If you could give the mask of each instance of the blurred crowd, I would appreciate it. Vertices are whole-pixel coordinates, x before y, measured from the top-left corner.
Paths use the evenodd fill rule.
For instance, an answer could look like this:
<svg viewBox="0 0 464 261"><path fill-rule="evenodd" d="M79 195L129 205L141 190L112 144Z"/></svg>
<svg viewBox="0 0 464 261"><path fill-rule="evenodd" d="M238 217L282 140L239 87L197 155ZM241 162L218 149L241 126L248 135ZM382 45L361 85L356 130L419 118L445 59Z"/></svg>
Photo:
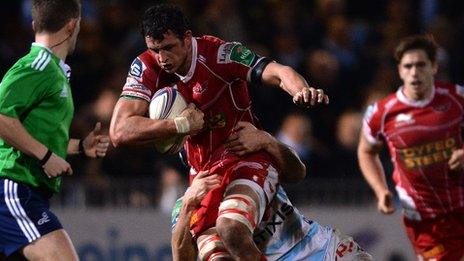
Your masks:
<svg viewBox="0 0 464 261"><path fill-rule="evenodd" d="M308 176L302 184L290 187L291 191L302 191L315 180L327 180L331 183L348 184L353 180L363 181L357 165L356 150L363 112L367 105L396 90L400 84L392 52L399 39L410 34L431 33L440 46L438 61L440 70L436 79L458 83L464 82L464 9L456 8L457 0L282 0L175 0L170 2L179 5L189 19L194 35L211 34L229 41L240 41L258 53L293 67L305 77L312 86L324 89L331 99L330 105L308 110L302 110L293 105L289 96L280 90L259 86L251 88L254 109L264 128L295 149L308 167ZM108 128L113 107L117 100L132 60L146 48L140 33L139 23L144 10L157 1L130 0L81 0L83 9L80 35L75 53L67 60L72 69L72 83L75 106L75 121L70 135L78 138L92 129L96 121L100 121ZM182 194L187 180L187 170L176 158L156 153L152 147L142 148L111 148L105 160L89 161L79 157L71 159L76 175L66 180L62 197L65 204L96 206L124 204L139 207L158 206L169 211L174 199ZM7 1L0 3L0 72L2 76L15 61L27 52L33 39L30 12L30 0ZM306 193L295 193L296 200L304 203L307 197Z"/></svg>

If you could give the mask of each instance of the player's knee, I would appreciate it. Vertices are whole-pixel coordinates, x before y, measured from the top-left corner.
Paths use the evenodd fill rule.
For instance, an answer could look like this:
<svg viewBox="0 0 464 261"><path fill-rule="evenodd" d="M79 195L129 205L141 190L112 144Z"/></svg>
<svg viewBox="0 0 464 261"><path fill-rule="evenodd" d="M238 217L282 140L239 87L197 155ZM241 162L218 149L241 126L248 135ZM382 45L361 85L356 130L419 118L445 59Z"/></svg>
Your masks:
<svg viewBox="0 0 464 261"><path fill-rule="evenodd" d="M73 246L66 233L63 229L59 229L49 233L41 237L37 240L26 246L22 250L22 254L29 260L56 260L58 261L63 260L70 261L79 260Z"/></svg>
<svg viewBox="0 0 464 261"><path fill-rule="evenodd" d="M224 198L223 202L220 204L217 222L217 228L220 233L226 233L232 231L237 231L246 230L243 232L247 232L252 233L256 227L258 220L257 206L254 200L250 197L245 195L239 194L233 194Z"/></svg>
<svg viewBox="0 0 464 261"><path fill-rule="evenodd" d="M232 260L232 258L227 251L225 247L217 233L215 233L208 235L204 236L197 242L199 259L202 261L209 261L228 260Z"/></svg>
<svg viewBox="0 0 464 261"><path fill-rule="evenodd" d="M53 247L49 247L51 248L28 248L24 249L23 254L28 260L38 260L36 261L43 260L60 260L60 253L58 249Z"/></svg>

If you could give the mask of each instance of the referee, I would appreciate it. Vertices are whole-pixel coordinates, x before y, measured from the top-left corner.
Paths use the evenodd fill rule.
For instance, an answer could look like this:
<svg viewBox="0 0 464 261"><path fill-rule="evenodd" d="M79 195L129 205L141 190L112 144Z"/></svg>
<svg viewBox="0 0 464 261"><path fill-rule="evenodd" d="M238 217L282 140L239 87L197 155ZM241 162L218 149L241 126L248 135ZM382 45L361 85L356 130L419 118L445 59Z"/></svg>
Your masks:
<svg viewBox="0 0 464 261"><path fill-rule="evenodd" d="M62 174L72 175L72 168L65 159L68 154L83 153L90 157L104 157L109 143L108 136L100 134L101 124L97 123L95 129L82 140L69 138L69 130L74 110L72 95L69 81L70 67L64 63L67 56L74 50L80 27L80 2L76 0L32 0L33 29L35 33L35 41L32 45L29 53L17 61L4 76L0 86L0 256L22 255L29 260L78 260L77 254L67 234L57 218L49 209L49 198L60 190Z"/></svg>

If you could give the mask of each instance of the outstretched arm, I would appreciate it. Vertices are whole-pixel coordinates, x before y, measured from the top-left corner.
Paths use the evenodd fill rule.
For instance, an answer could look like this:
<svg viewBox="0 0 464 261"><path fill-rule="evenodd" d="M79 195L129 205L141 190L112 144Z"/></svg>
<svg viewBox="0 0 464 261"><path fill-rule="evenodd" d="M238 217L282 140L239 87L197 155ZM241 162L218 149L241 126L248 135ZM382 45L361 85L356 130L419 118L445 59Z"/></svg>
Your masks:
<svg viewBox="0 0 464 261"><path fill-rule="evenodd" d="M267 64L262 73L261 79L263 83L269 85L278 86L284 90L288 93L293 97L293 102L298 105L305 107L313 106L317 104L329 104L329 97L325 95L322 89L316 89L309 86L305 79L292 68L275 62L270 62L272 63Z"/></svg>
<svg viewBox="0 0 464 261"><path fill-rule="evenodd" d="M194 211L198 206L208 191L217 187L220 185L221 181L220 177L216 174L210 175L208 171L201 171L196 176L191 185L182 198L182 203L179 210L174 209L174 212L179 211L178 217L176 217L175 226L172 235L171 244L172 248L173 260L180 260L178 261L190 260L194 261L197 257L197 251L195 247L196 245L190 233L189 227L190 219ZM173 213L173 217L177 215L177 213Z"/></svg>
<svg viewBox="0 0 464 261"><path fill-rule="evenodd" d="M225 145L226 148L240 156L261 150L265 150L273 157L276 162L277 166L281 171L279 173L279 180L284 183L295 183L303 180L306 175L306 168L297 155L291 148L277 140L273 136L266 132L258 129L248 122L239 122L234 130L235 132L230 136Z"/></svg>
<svg viewBox="0 0 464 261"><path fill-rule="evenodd" d="M358 148L358 161L363 175L366 180L374 191L378 202L377 207L380 212L386 214L392 214L395 210L392 200L392 195L388 188L385 176L384 169L380 161L379 156L379 152L382 146L375 146L370 143L364 135L365 134L361 133Z"/></svg>

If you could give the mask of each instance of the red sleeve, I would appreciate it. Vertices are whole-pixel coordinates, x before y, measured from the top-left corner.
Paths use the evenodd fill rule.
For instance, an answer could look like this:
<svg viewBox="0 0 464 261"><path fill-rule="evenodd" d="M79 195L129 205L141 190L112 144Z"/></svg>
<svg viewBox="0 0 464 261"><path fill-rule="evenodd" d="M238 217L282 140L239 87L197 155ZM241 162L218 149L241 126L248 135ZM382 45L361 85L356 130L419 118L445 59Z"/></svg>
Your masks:
<svg viewBox="0 0 464 261"><path fill-rule="evenodd" d="M147 50L136 58L135 58L130 67L126 81L122 91L121 96L127 96L142 99L150 102L155 92L159 89L167 86L171 86L177 79L177 76L165 72L159 67L151 53Z"/></svg>
<svg viewBox="0 0 464 261"><path fill-rule="evenodd" d="M251 70L258 62L262 58L250 49L238 42L225 42L217 38L209 36L203 36L199 41L206 41L208 46L208 60L214 62L216 71L220 73L220 76L224 78L228 83L238 79L245 81L249 80Z"/></svg>

